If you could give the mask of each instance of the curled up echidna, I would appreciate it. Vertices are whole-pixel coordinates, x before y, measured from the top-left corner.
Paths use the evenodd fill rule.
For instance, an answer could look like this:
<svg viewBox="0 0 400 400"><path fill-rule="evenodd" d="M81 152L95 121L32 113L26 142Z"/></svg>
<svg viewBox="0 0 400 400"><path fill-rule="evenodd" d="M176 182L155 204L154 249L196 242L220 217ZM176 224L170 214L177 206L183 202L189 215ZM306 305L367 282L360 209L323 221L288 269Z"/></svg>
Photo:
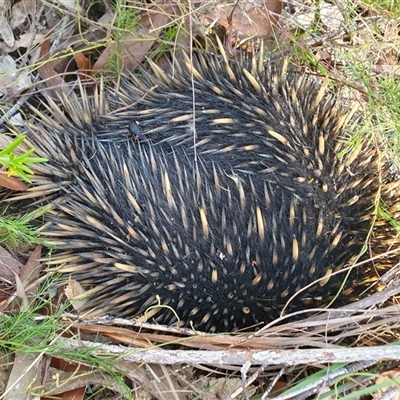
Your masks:
<svg viewBox="0 0 400 400"><path fill-rule="evenodd" d="M285 313L327 305L339 292L337 306L357 297L379 275L379 265L347 269L361 252L368 239L383 253L388 244L380 239L390 236L390 226L383 220L375 221L376 210L381 199L396 218L399 186L392 181L389 163L383 161L375 147L367 138L350 148L345 139L345 129L351 116L340 108L336 96L327 93L326 82L320 83L303 72L295 72L286 67L267 68L251 73L239 62L223 62L213 57L198 57L192 66L186 64L167 75L153 65L153 72L123 79L118 89L100 87L94 96L83 95L81 99L64 97L60 106L50 100L47 113L38 111L36 123L28 129L28 139L38 154L49 159L48 165L35 167L37 176L29 196L43 196L54 205L44 229L45 239L57 249L48 262L87 288L80 311L89 315L108 314L125 317L137 317L146 313L150 321L221 332L253 327L277 318L284 309Z"/></svg>

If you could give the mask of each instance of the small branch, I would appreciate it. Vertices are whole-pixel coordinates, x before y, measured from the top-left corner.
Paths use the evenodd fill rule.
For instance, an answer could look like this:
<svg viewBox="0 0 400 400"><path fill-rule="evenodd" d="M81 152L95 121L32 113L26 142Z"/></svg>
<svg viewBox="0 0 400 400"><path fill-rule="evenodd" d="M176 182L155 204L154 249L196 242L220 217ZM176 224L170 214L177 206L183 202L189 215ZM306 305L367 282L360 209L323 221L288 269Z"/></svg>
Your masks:
<svg viewBox="0 0 400 400"><path fill-rule="evenodd" d="M380 361L400 359L400 346L383 346L352 348L321 349L265 350L261 351L237 349L214 351L185 350L141 349L110 345L104 345L81 340L59 338L57 342L62 342L67 350L77 350L83 347L92 349L93 357L97 354L112 354L120 357L125 361L137 363L174 364L189 364L228 365L242 365L249 361L253 365L266 365L295 366L311 364L326 364L344 362L354 362L372 360L376 363Z"/></svg>

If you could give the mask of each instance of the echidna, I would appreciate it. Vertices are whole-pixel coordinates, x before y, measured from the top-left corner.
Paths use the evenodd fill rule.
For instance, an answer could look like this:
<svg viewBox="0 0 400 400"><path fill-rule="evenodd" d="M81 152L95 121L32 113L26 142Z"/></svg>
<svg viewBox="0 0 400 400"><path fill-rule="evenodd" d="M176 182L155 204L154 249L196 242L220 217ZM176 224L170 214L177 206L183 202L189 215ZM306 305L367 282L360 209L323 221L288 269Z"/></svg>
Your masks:
<svg viewBox="0 0 400 400"><path fill-rule="evenodd" d="M326 84L284 66L250 73L241 62L220 62L216 57L198 57L191 66L187 63L168 74L153 66L154 72L123 78L119 88L101 87L93 97L83 93L82 99L64 97L60 105L50 101L47 114L37 112L38 119L27 135L36 152L50 160L46 166L37 167L37 178L31 196L48 195L55 207L44 230L47 242L57 247L49 262L88 289L81 312L129 317L146 316L159 323L181 325L209 331L229 331L251 327L277 318L283 310L289 312L326 305L339 293L338 305L356 297L379 272L379 267L364 267L339 274L359 256L369 237L376 235L372 229L378 204L382 200L396 218L399 214L394 202L399 196L399 185L391 183L390 164L380 157L375 145L365 138L351 149L345 139L350 113L343 112L336 95L326 93ZM390 227L381 220L379 232L390 231Z"/></svg>

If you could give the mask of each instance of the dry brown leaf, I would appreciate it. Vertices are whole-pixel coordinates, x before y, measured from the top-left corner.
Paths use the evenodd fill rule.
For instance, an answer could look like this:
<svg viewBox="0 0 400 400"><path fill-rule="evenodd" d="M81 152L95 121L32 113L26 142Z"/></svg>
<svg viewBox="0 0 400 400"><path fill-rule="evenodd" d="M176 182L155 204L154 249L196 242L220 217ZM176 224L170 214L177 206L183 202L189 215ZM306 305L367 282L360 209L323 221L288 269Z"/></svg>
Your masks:
<svg viewBox="0 0 400 400"><path fill-rule="evenodd" d="M8 306L11 297L15 290L15 284L16 286L15 277L19 276L22 266L9 252L2 247L0 247L0 310Z"/></svg>
<svg viewBox="0 0 400 400"><path fill-rule="evenodd" d="M77 66L79 70L88 71L91 69L89 60L83 53L79 52L80 53L74 53L74 58L77 64Z"/></svg>
<svg viewBox="0 0 400 400"><path fill-rule="evenodd" d="M27 71L19 71L15 60L9 55L5 54L0 59L0 93L8 96L17 94L26 89L30 86L32 82L31 77Z"/></svg>
<svg viewBox="0 0 400 400"><path fill-rule="evenodd" d="M89 333L100 334L114 339L121 343L142 348L147 348L159 344L168 343L172 343L191 348L198 348L210 350L233 348L237 349L242 348L270 349L271 347L264 338L252 338L247 341L248 335L241 336L215 335L204 335L185 337L157 333L141 332L136 332L130 329L115 326L101 325L96 324L88 325L83 325L77 324L78 330Z"/></svg>
<svg viewBox="0 0 400 400"><path fill-rule="evenodd" d="M1 1L0 4L0 38L9 46L13 46L14 44L14 35L11 26L10 26L8 21L7 16L9 13L9 7L10 3L5 1Z"/></svg>
<svg viewBox="0 0 400 400"><path fill-rule="evenodd" d="M4 280L13 285L15 285L15 275L19 276L22 269L22 264L17 260L6 250L2 247L0 247L0 280Z"/></svg>
<svg viewBox="0 0 400 400"><path fill-rule="evenodd" d="M28 299L26 293L27 283L26 278L28 277L36 283L38 271L33 275L34 268L38 265L33 261L38 258L38 251L40 253L41 246L38 246L36 250L32 254L25 266L20 263L7 251L3 248L0 247L0 279L5 288L1 292L0 299L1 301L6 300L4 306L10 305L15 297L16 296L23 301L21 305L19 301L17 306L23 309L28 306ZM32 291L32 287L29 288L30 294Z"/></svg>
<svg viewBox="0 0 400 400"><path fill-rule="evenodd" d="M54 62L48 62L50 49L50 39L48 38L43 41L41 46L40 57L41 66L37 69L41 77L46 83L46 85L57 93L64 88L64 80L57 73L54 69Z"/></svg>
<svg viewBox="0 0 400 400"><path fill-rule="evenodd" d="M376 65L372 67L372 69L374 72L382 74L382 73L387 74L393 75L400 76L400 66L398 65L380 64L382 65Z"/></svg>
<svg viewBox="0 0 400 400"><path fill-rule="evenodd" d="M233 4L230 2L223 2L219 4L210 12L204 15L205 19L201 19L205 23L207 20L209 25L211 21L218 21L219 24L225 27L227 31L233 36L237 36L239 40L250 38L264 38L270 33L278 21L282 11L282 0L267 0L263 1L251 0L244 0Z"/></svg>
<svg viewBox="0 0 400 400"><path fill-rule="evenodd" d="M26 285L31 282L37 281L40 269L38 268L40 264L39 260L41 255L42 246L39 244L31 254L28 260L22 268L20 275L21 281Z"/></svg>
<svg viewBox="0 0 400 400"><path fill-rule="evenodd" d="M55 368L50 368L48 376L43 385L34 388L35 393L46 393L49 397L41 397L42 400L54 400L54 397L50 397L57 395L56 399L77 400L82 399L85 394L85 388L90 385L107 388L121 394L127 394L121 384L120 386L114 377L107 374L103 371L81 371L64 372ZM115 398L123 398L122 396Z"/></svg>
<svg viewBox="0 0 400 400"><path fill-rule="evenodd" d="M86 326L80 327L80 330L87 332L98 334L102 334L106 336L114 339L121 343L124 343L135 347L146 348L153 346L149 341L144 339L141 335L134 331L128 329L112 326L90 325ZM171 337L166 337L170 340L171 340Z"/></svg>
<svg viewBox="0 0 400 400"><path fill-rule="evenodd" d="M41 2L37 0L19 0L8 3L12 3L12 9L9 14L9 24L14 40L10 41L3 40L0 44L0 49L5 53L10 53L22 47L26 47L26 54L29 54L30 65L34 64L37 58L38 51L33 47L42 41L44 37L44 34L38 32L39 29L32 29L32 24L35 19L41 5ZM4 27L0 23L1 28Z"/></svg>
<svg viewBox="0 0 400 400"><path fill-rule="evenodd" d="M117 47L121 49L119 53L121 65L121 69L124 71L133 71L141 62L158 37L161 30L159 28L165 25L168 21L167 11L161 12L153 13L149 10L148 14L141 19L140 24L141 28L133 32L122 41L117 43L115 42L110 43L95 63L92 70L104 70L110 58L113 54L117 54Z"/></svg>
<svg viewBox="0 0 400 400"><path fill-rule="evenodd" d="M80 377L79 371L83 372L87 370L87 367L83 365L74 363L64 360L60 358L52 357L50 366L53 367L48 375L51 380L55 382L56 387L62 384L61 389L55 391L56 394L58 399L72 400L70 399L79 400L83 400L85 393L86 387L84 383L78 380L76 381L72 379L74 375L75 376ZM61 371L72 372L70 380L71 380L72 388L69 386L65 387L65 382L60 382L60 376L64 374L57 374L57 369ZM42 400L52 400L55 398L47 397L41 397Z"/></svg>
<svg viewBox="0 0 400 400"><path fill-rule="evenodd" d="M379 59L377 63L373 66L373 71L377 73L382 73L399 76L400 74L400 66L397 62L398 56L397 52L391 51L386 51L381 54Z"/></svg>
<svg viewBox="0 0 400 400"><path fill-rule="evenodd" d="M214 378L202 377L199 382L203 391L201 399L205 400L226 399L231 398L232 393L233 393L238 389L242 387L242 380L239 378ZM255 392L255 387L250 386L246 388L246 393L249 399Z"/></svg>
<svg viewBox="0 0 400 400"><path fill-rule="evenodd" d="M66 296L69 300L72 306L75 310L79 312L79 311L83 306L85 302L85 299L80 299L80 297L84 296L85 291L79 282L74 280L70 280L64 289L64 292Z"/></svg>
<svg viewBox="0 0 400 400"><path fill-rule="evenodd" d="M6 172L0 171L0 186L16 191L26 191L29 187L22 181L20 179L8 176Z"/></svg>
<svg viewBox="0 0 400 400"><path fill-rule="evenodd" d="M26 293L25 288L20 278L16 273L15 275L16 287L15 292L17 296L21 301L19 304L19 311L22 312L28 310L29 304L29 302Z"/></svg>
<svg viewBox="0 0 400 400"><path fill-rule="evenodd" d="M33 398L31 391L33 387L38 385L40 381L39 373L43 359L42 357L35 354L24 354L20 352L16 352L13 364L13 367L8 379L7 387L5 391L2 395L5 399L22 400L29 400Z"/></svg>
<svg viewBox="0 0 400 400"><path fill-rule="evenodd" d="M31 20L29 19L35 16L37 12L40 5L41 5L39 1L33 0L20 0L13 3L12 10L10 20L10 24L13 29L18 28L20 32L24 32L23 25L27 25L27 29L29 29L29 23L26 22Z"/></svg>
<svg viewBox="0 0 400 400"><path fill-rule="evenodd" d="M25 310L29 305L27 293L27 281L23 280L22 276L28 274L26 270L27 266L23 266L17 261L4 249L0 248L0 253L8 254L10 258L7 258L8 265L0 261L0 280L4 280L0 284L2 288L0 295L1 306L14 309L16 308L21 311ZM37 283L36 280L34 285L28 288L30 297L32 294L32 289L36 288ZM7 276L8 279L5 278L7 271L12 275ZM15 298L20 300L14 303ZM33 255L35 258L35 251Z"/></svg>
<svg viewBox="0 0 400 400"><path fill-rule="evenodd" d="M14 42L15 42L12 30L8 23L7 19L4 15L0 15L0 37L3 39L7 46L12 47L14 46Z"/></svg>

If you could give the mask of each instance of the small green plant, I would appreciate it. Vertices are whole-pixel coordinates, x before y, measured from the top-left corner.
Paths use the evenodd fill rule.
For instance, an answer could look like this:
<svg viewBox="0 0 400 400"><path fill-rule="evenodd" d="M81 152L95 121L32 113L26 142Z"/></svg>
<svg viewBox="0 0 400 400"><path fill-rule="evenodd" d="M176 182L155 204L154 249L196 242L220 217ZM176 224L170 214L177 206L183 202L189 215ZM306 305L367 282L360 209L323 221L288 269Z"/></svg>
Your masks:
<svg viewBox="0 0 400 400"><path fill-rule="evenodd" d="M16 249L26 244L31 244L38 243L43 244L39 237L39 229L30 223L33 220L43 215L51 206L45 206L23 215L5 216L7 209L0 215L0 244L5 244L8 248Z"/></svg>
<svg viewBox="0 0 400 400"><path fill-rule="evenodd" d="M0 164L8 170L8 176L15 174L22 178L25 181L29 183L31 182L28 176L33 174L33 171L25 164L32 163L42 163L47 161L47 159L40 157L29 157L34 151L34 149L30 149L24 153L20 155L15 154L14 151L22 142L26 137L23 135L15 139L13 142L0 152Z"/></svg>
<svg viewBox="0 0 400 400"><path fill-rule="evenodd" d="M179 26L175 24L176 25L169 26L165 28L165 32L162 36L159 44L155 50L156 53L155 53L153 58L156 60L160 59L166 52L170 52L173 53L175 49L177 37L179 30Z"/></svg>
<svg viewBox="0 0 400 400"><path fill-rule="evenodd" d="M104 383L104 388L110 386L117 387L123 398L131 398L130 389L124 381L117 357L112 358L102 354L99 346L87 347L83 345L72 349L69 342L76 338L72 333L71 327L63 316L68 306L67 304L54 308L54 299L47 294L53 291L53 285L57 283L57 276L51 276L39 285L39 290L34 298L29 298L26 306L18 310L4 312L0 313L1 322L0 327L0 352L7 353L19 353L32 356L32 364L43 365L42 361L45 354L49 360L52 356L75 363L76 371L69 379L73 380L78 376L88 376L88 383L93 379ZM61 388L51 384L52 379L48 379L46 383L40 385L36 382L31 386L32 393L47 394L46 398L59 393ZM99 374L92 379L93 373L79 368L80 363L88 364L95 370L100 370ZM0 392L0 399L5 398L4 394ZM28 390L28 386L23 389ZM64 380L61 385L65 384Z"/></svg>
<svg viewBox="0 0 400 400"><path fill-rule="evenodd" d="M131 30L139 27L139 23L141 15L140 12L140 7L132 3L132 4L120 0L116 0L116 1L112 3L112 7L115 12L115 27L121 30L125 30L127 32Z"/></svg>
<svg viewBox="0 0 400 400"><path fill-rule="evenodd" d="M396 220L393 216L389 211L389 207L382 201L381 201L377 210L377 216L381 218L383 218L390 223L390 224L397 232L398 234L400 231L400 222Z"/></svg>

